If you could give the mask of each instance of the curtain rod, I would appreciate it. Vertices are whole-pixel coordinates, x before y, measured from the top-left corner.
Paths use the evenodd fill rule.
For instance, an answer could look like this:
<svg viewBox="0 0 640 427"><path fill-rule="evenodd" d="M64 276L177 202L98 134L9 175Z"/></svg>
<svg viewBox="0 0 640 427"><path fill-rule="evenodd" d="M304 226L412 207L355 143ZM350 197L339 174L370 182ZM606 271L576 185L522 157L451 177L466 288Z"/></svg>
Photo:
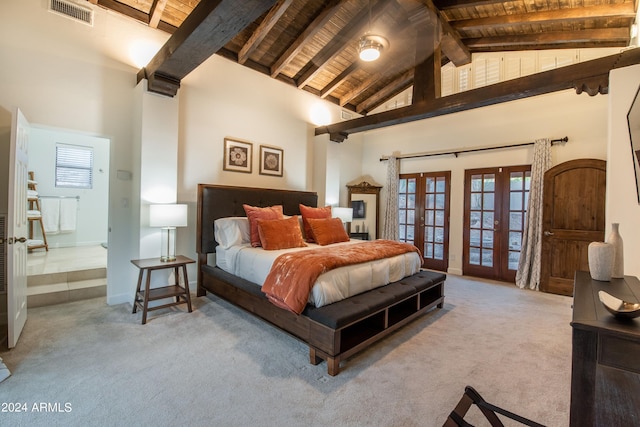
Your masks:
<svg viewBox="0 0 640 427"><path fill-rule="evenodd" d="M448 155L453 154L457 158L459 154L466 153L490 150L505 149L531 145L535 144L535 142L528 142L517 144L507 145L492 147L487 147L471 149L453 151L445 152L437 152L417 154L413 154L403 155L397 156L397 159L401 159L414 158L435 156L444 155ZM566 136L559 139L554 139L550 141L551 145L562 142L565 143L570 139ZM380 161L385 161L389 159L390 156L380 157Z"/></svg>

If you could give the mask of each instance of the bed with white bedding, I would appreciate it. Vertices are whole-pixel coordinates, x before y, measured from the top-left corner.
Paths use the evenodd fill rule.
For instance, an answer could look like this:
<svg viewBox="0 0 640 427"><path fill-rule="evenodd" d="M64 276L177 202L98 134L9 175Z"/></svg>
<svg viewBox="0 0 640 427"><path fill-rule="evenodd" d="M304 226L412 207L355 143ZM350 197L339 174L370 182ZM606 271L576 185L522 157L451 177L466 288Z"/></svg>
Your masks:
<svg viewBox="0 0 640 427"><path fill-rule="evenodd" d="M421 315L443 305L445 274L420 270L420 256L413 252L386 259L331 270L318 276L309 294L307 307L298 315L273 305L262 292L261 285L268 274L275 259L286 252L300 252L314 249L317 245L309 244L305 247L273 251L251 247L242 236L234 236L230 239L215 232L214 223L216 219L243 216L243 204L258 206L282 205L286 215L299 215L299 205L316 206L317 194L309 192L274 190L199 184L198 189L198 232L197 241L198 263L198 295L214 294L265 320L308 344L310 361L315 365L326 359L329 375L337 375L341 361ZM358 241L334 243L335 247L353 245Z"/></svg>
<svg viewBox="0 0 640 427"><path fill-rule="evenodd" d="M320 275L315 283L309 296L309 303L316 307L321 307L390 283L412 275L420 271L420 257L415 251L390 258L337 268L326 272ZM261 248L254 248L248 242L228 248L216 247L216 265L227 272L256 284L264 283L273 263L276 258L284 253L315 249L322 246L315 244L310 244L306 247L266 251ZM348 242L335 243L336 247L362 242L355 239Z"/></svg>

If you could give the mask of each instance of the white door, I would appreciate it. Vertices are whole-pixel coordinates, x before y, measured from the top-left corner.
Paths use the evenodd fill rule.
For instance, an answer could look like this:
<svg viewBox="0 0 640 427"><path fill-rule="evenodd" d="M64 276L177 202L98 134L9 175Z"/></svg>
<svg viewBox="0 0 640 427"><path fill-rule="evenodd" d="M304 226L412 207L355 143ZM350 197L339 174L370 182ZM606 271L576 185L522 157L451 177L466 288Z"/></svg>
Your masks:
<svg viewBox="0 0 640 427"><path fill-rule="evenodd" d="M8 284L7 292L8 302L8 348L15 347L27 319L27 238L28 232L27 209L28 145L29 133L29 124L21 111L17 109L12 123L9 165L8 212L8 221L7 235L8 239L7 252L7 262Z"/></svg>

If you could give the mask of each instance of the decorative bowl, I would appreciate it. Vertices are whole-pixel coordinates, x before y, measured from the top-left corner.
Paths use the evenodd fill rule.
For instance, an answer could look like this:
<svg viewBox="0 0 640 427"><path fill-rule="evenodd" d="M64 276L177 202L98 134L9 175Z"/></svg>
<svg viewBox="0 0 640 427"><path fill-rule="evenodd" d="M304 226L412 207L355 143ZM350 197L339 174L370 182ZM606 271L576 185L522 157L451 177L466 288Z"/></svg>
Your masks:
<svg viewBox="0 0 640 427"><path fill-rule="evenodd" d="M601 290L598 294L600 300L607 310L615 316L625 318L634 318L640 316L640 303L633 303L622 300L613 296L606 292Z"/></svg>

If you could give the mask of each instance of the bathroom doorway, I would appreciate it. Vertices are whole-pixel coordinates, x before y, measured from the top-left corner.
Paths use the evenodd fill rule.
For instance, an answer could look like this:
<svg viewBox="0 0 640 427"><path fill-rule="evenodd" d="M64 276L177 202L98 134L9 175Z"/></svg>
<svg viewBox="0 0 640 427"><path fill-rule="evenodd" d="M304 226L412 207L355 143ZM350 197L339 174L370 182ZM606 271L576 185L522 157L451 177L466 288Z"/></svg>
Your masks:
<svg viewBox="0 0 640 427"><path fill-rule="evenodd" d="M29 162L30 181L31 197L37 197L37 202L30 202L29 209L40 211L40 218L30 219L29 248L27 259L27 290L29 307L57 304L76 300L106 296L106 273L108 250L108 218L110 139L76 131L32 125L30 133Z"/></svg>

